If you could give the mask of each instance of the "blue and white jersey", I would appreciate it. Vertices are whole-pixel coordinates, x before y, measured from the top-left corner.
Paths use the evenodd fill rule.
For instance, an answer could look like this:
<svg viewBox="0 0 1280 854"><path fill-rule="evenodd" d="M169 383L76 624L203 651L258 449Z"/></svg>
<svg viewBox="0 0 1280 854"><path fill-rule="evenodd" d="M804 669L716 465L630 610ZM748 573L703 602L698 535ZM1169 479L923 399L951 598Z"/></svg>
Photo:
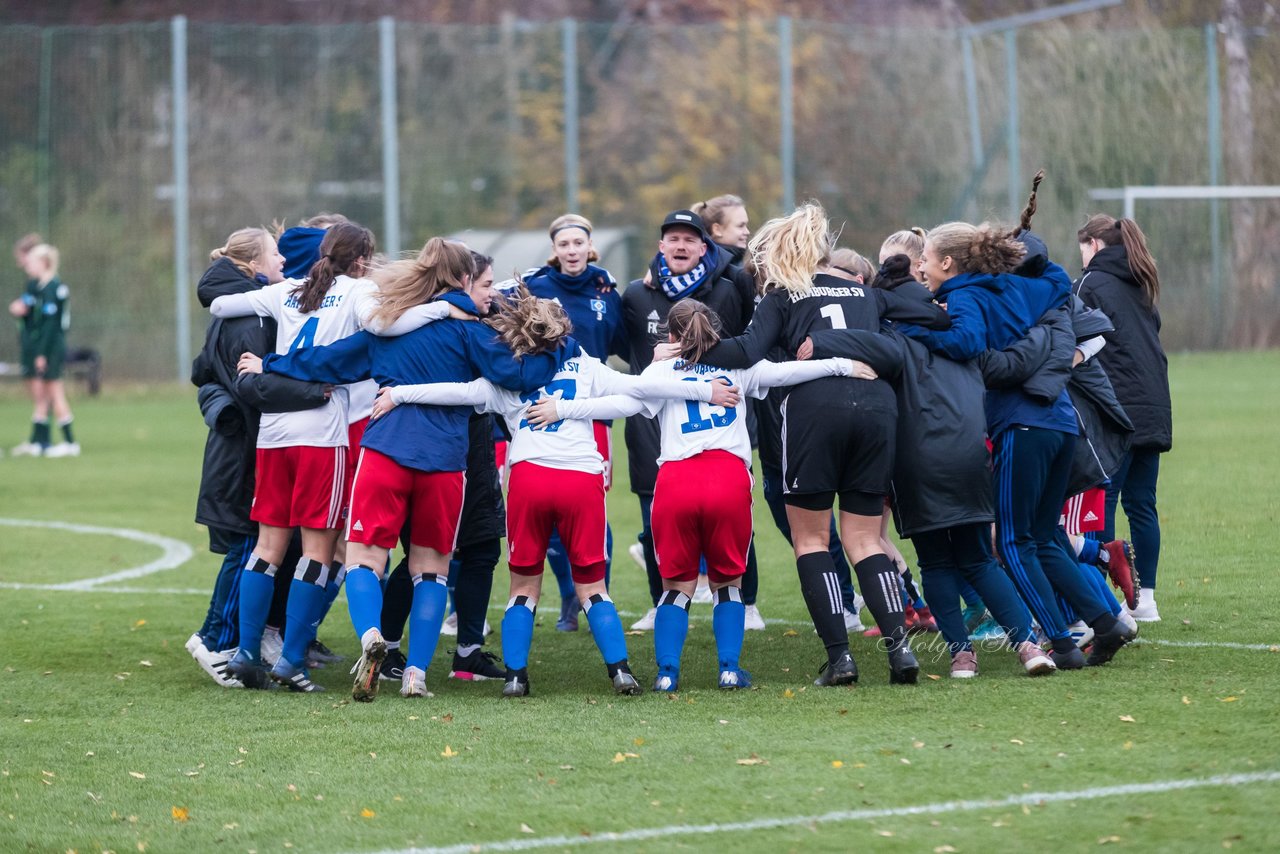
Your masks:
<svg viewBox="0 0 1280 854"><path fill-rule="evenodd" d="M276 353L283 355L307 348L333 343L358 331L365 300L371 296L375 288L371 281L341 275L336 278L317 309L308 313L300 312L295 292L302 284L296 280L286 280L239 296L246 299L256 315L273 317L277 324ZM348 441L348 388L337 386L327 404L310 410L280 413L263 413L256 444L260 448L304 446L332 447L345 446Z"/></svg>

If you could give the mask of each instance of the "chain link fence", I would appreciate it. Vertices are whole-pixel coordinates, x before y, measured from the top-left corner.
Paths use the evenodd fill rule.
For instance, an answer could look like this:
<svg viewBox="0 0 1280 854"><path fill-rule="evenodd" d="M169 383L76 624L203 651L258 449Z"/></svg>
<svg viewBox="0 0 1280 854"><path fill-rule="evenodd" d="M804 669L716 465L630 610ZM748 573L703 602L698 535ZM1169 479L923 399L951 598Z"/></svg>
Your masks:
<svg viewBox="0 0 1280 854"><path fill-rule="evenodd" d="M810 197L826 204L845 244L873 256L885 235L904 226L1016 216L1037 167L1048 172L1035 225L1068 269L1079 270L1074 231L1089 212L1121 213L1121 202L1098 191L1138 185L1221 182L1218 35L1211 30L1077 32L1058 24L984 35L954 30L881 30L784 19L745 20L717 25L627 26L579 23L436 26L393 22L329 26L238 26L176 22L96 28L0 28L0 235L10 242L33 230L61 248L63 277L73 292L71 344L100 350L108 379L155 380L184 376L207 319L192 296L209 251L236 229L336 210L375 229L382 250L413 251L430 236L467 229L538 230L569 208L627 234L633 269L612 271L622 281L641 274L665 212L726 191L744 196L754 225ZM1277 222L1275 202L1142 201L1136 212L1162 270L1166 348L1233 347L1232 322L1238 308L1232 273L1241 260L1231 232L1239 204L1255 205ZM1258 140L1280 138L1280 43L1266 33L1252 35L1254 121ZM1280 153L1258 146L1258 174L1280 175ZM0 361L16 361L16 333L0 333ZM4 290L16 296L22 275L9 266ZM1273 289L1259 303L1280 317ZM192 294L181 311L177 290Z"/></svg>

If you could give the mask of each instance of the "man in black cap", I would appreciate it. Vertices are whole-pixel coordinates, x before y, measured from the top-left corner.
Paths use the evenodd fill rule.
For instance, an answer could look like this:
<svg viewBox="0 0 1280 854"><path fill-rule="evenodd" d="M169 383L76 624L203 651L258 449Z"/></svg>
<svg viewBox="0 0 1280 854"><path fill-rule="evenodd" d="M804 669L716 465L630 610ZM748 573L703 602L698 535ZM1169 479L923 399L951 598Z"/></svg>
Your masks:
<svg viewBox="0 0 1280 854"><path fill-rule="evenodd" d="M734 263L732 257L708 237L701 217L689 210L676 210L667 215L661 226L657 253L650 263L647 277L632 281L622 295L623 316L631 351L628 359L632 372L639 375L653 360L654 348L661 338L659 331L672 305L680 299L694 298L709 306L722 320L722 337L739 336L748 326L755 304L755 283L752 276ZM637 415L628 418L625 431L631 488L640 501L643 530L639 535L653 606L631 629L652 630L658 600L662 593L662 582L658 572L650 526L650 513L660 450L660 435L657 420Z"/></svg>

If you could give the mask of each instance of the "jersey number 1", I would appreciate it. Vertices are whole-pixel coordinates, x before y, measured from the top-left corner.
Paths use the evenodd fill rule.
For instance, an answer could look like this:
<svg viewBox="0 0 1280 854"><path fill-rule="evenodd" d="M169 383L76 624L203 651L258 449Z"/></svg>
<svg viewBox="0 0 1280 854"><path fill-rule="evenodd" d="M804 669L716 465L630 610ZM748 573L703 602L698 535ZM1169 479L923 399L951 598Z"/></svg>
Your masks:
<svg viewBox="0 0 1280 854"><path fill-rule="evenodd" d="M820 309L820 315L828 319L831 324L831 329L847 329L847 325L842 307L838 304L829 304Z"/></svg>

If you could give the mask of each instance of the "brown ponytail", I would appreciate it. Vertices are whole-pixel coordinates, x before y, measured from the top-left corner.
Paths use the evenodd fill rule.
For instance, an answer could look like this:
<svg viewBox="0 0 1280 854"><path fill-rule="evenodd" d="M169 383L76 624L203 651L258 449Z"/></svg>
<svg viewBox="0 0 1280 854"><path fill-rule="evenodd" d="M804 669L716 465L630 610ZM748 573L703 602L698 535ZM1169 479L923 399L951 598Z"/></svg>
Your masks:
<svg viewBox="0 0 1280 854"><path fill-rule="evenodd" d="M1134 221L1126 218L1118 220L1104 214L1094 214L1077 232L1077 240L1082 243L1094 238L1106 246L1121 245L1125 248L1130 272L1142 290L1148 306L1153 309L1157 306L1160 288L1157 265L1148 248L1144 233Z"/></svg>
<svg viewBox="0 0 1280 854"><path fill-rule="evenodd" d="M688 370L701 359L703 355L720 341L721 320L714 311L700 301L689 299L685 299L676 303L670 310L664 323L659 330L668 332L676 338L680 348L679 356L686 362L684 369Z"/></svg>
<svg viewBox="0 0 1280 854"><path fill-rule="evenodd" d="M1026 253L1025 246L1006 231L996 231L988 222L977 226L961 221L941 224L929 231L928 238L939 258L951 257L956 266L956 273L976 273L994 275L1010 272L1020 264Z"/></svg>
<svg viewBox="0 0 1280 854"><path fill-rule="evenodd" d="M1019 227L1010 233L1010 237L1016 237L1024 231L1030 231L1032 219L1037 209L1037 191L1045 175L1044 170L1040 168L1033 178L1033 186L1026 205L1021 213Z"/></svg>
<svg viewBox="0 0 1280 854"><path fill-rule="evenodd" d="M299 311L309 313L319 308L326 294L338 276L351 273L363 259L371 258L374 251L374 237L368 229L353 223L342 223L334 226L327 230L319 248L321 257L311 268L306 279L290 294L297 298Z"/></svg>
<svg viewBox="0 0 1280 854"><path fill-rule="evenodd" d="M502 301L497 310L487 321L517 357L553 351L571 331L572 325L562 306L553 300L536 298L521 282L512 296Z"/></svg>

